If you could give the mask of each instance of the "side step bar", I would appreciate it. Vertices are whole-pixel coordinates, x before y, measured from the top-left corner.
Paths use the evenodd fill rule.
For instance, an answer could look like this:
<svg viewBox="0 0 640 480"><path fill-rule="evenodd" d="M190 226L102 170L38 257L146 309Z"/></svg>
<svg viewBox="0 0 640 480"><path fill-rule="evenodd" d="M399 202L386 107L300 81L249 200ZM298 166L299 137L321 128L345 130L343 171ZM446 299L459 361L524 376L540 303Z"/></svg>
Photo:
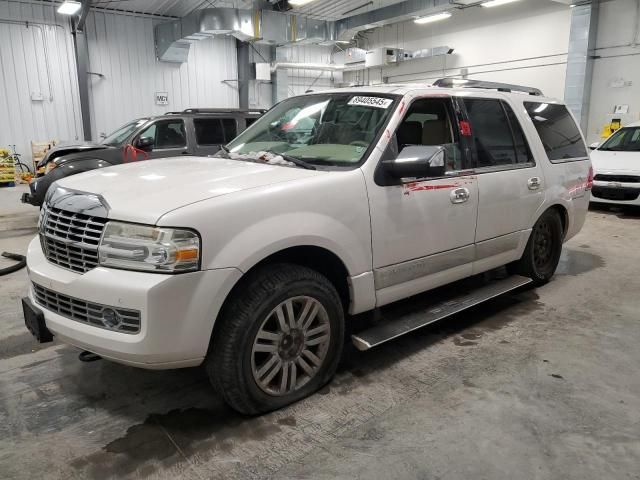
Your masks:
<svg viewBox="0 0 640 480"><path fill-rule="evenodd" d="M365 351L410 332L455 314L532 282L531 278L514 275L507 278L493 281L469 293L435 304L427 310L418 310L407 314L397 319L385 321L362 332L352 335L352 341L358 350Z"/></svg>

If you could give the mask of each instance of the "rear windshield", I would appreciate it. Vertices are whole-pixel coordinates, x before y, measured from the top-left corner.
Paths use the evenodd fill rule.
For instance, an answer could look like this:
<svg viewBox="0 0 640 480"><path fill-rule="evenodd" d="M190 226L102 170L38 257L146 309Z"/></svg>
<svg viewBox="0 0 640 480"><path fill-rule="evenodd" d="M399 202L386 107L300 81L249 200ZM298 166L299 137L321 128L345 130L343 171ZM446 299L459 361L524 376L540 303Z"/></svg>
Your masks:
<svg viewBox="0 0 640 480"><path fill-rule="evenodd" d="M562 105L533 102L524 102L525 107L535 126L550 161L557 162L585 159L589 157L579 129L566 107Z"/></svg>

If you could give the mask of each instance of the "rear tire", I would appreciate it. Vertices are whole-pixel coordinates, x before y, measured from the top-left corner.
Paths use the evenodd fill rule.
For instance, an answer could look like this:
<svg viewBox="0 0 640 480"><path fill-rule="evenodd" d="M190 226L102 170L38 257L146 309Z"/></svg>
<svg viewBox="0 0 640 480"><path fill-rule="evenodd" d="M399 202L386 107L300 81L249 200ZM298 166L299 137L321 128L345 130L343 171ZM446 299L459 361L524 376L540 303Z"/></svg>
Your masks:
<svg viewBox="0 0 640 480"><path fill-rule="evenodd" d="M520 260L509 265L508 269L510 273L515 273L532 279L535 286L546 284L553 276L557 268L562 250L563 238L564 233L561 218L555 210L547 210L538 220L534 226L524 252Z"/></svg>
<svg viewBox="0 0 640 480"><path fill-rule="evenodd" d="M262 267L251 273L232 294L221 315L215 328L210 351L204 364L212 383L228 405L240 413L254 415L282 408L311 394L326 384L335 374L342 349L344 336L344 314L341 300L335 288L327 278L310 268L289 264L275 264Z"/></svg>

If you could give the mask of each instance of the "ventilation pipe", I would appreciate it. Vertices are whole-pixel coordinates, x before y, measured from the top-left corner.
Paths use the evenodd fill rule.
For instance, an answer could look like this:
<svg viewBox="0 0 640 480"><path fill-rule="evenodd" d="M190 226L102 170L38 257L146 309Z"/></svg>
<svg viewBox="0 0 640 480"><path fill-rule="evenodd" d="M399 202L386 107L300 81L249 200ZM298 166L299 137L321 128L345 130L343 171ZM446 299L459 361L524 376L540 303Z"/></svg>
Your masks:
<svg viewBox="0 0 640 480"><path fill-rule="evenodd" d="M187 61L191 42L220 35L230 35L241 41L275 45L310 44L331 46L339 42L349 41L360 31L400 22L419 16L436 12L452 5L449 0L404 0L406 1L334 22L315 19L301 15L296 15L261 9L211 8L197 10L181 19L157 25L155 32L156 53L159 60L169 62L183 63Z"/></svg>

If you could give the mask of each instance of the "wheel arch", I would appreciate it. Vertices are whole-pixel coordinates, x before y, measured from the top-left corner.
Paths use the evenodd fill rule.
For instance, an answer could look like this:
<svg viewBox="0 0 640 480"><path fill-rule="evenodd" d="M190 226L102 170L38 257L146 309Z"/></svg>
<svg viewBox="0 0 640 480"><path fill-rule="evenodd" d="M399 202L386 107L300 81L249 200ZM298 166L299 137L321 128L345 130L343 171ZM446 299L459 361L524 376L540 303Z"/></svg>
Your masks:
<svg viewBox="0 0 640 480"><path fill-rule="evenodd" d="M567 234L569 227L569 213L566 207L560 204L554 204L549 207L545 212L551 210L557 212L560 217L562 225L563 231L563 238L565 238ZM542 216L543 212L540 216Z"/></svg>
<svg viewBox="0 0 640 480"><path fill-rule="evenodd" d="M314 245L299 245L281 249L264 257L247 270L234 284L224 300L215 320L211 336L212 340L219 325L218 319L224 315L225 310L233 296L242 289L245 283L252 273L259 269L271 264L286 263L308 267L324 275L335 287L340 297L344 311L347 312L351 301L351 295L349 285L349 272L345 263L338 255L326 248Z"/></svg>

